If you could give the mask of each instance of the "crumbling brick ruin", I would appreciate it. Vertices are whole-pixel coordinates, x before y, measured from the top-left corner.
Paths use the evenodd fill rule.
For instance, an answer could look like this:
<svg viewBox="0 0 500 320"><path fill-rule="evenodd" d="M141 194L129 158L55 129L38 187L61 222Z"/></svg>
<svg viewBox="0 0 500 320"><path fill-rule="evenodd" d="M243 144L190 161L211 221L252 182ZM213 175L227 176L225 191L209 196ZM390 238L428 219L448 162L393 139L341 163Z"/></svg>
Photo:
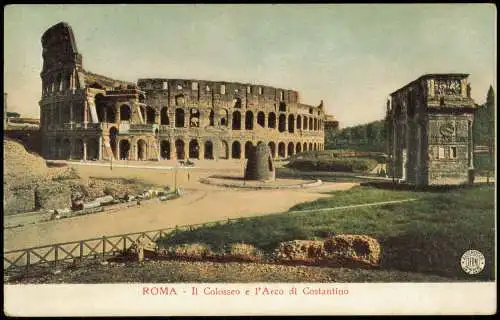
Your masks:
<svg viewBox="0 0 500 320"><path fill-rule="evenodd" d="M389 174L393 171L396 178L404 180L410 184L419 185L439 185L468 183L468 171L473 168L473 154L472 127L475 103L471 98L467 74L429 74L421 77L391 94L387 107L388 143L388 154L390 155Z"/></svg>
<svg viewBox="0 0 500 320"><path fill-rule="evenodd" d="M270 181L275 180L275 167L270 153L270 149L264 144L262 143L251 147L247 163L245 170L244 176L246 180L253 180Z"/></svg>
<svg viewBox="0 0 500 320"><path fill-rule="evenodd" d="M324 150L324 123L326 116L322 101L317 107L299 103L298 92L269 86L199 80L163 79L139 79L137 84L115 80L83 70L82 55L78 52L72 28L67 23L58 23L47 30L42 37L43 55L41 111L41 131L43 135L43 156L48 159L97 159L102 160L119 159L142 160L183 159L237 159L246 158L249 147L263 141L268 145L274 158L284 158L303 151Z"/></svg>

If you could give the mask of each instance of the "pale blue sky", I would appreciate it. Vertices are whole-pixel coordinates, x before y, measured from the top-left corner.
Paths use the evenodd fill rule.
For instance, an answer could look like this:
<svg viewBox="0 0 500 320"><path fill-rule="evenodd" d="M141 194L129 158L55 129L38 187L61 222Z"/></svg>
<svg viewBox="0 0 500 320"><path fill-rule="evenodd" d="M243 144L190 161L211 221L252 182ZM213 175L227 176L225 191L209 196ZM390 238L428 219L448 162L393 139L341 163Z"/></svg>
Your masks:
<svg viewBox="0 0 500 320"><path fill-rule="evenodd" d="M483 103L490 84L496 86L496 7L486 4L402 5L387 4L367 5L219 5L13 5L4 8L4 90L9 96L8 107L27 116L38 116L41 90L40 74L42 63L40 37L47 28L61 21L67 22L73 27L79 52L83 54L84 69L119 79L131 81L146 77L183 78L246 82L270 85L299 91L301 102L316 105L323 99L329 113L335 115L344 127L383 118L388 94L424 74L453 72L470 73L473 98L479 103Z"/></svg>

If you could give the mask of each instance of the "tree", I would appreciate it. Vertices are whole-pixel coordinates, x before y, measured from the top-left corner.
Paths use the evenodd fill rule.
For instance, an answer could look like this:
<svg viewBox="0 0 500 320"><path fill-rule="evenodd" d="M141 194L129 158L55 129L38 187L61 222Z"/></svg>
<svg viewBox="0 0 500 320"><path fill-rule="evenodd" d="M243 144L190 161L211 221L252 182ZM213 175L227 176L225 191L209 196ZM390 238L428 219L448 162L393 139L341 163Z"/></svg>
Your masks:
<svg viewBox="0 0 500 320"><path fill-rule="evenodd" d="M488 150L490 162L490 169L494 169L494 155L495 133L495 122L496 118L495 116L496 110L494 98L494 91L491 85L487 94L486 104L487 116L488 114L487 123ZM488 176L489 179L489 173Z"/></svg>

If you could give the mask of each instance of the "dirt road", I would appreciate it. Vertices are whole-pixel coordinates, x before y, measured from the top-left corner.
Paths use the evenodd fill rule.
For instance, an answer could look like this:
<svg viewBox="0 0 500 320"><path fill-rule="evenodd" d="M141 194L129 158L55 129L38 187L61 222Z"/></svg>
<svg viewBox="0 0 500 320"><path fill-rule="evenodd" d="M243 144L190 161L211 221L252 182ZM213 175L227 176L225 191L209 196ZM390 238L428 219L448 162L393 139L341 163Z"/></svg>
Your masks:
<svg viewBox="0 0 500 320"><path fill-rule="evenodd" d="M304 190L259 190L225 189L200 183L199 178L218 173L227 173L241 174L242 167L238 163L217 168L201 168L175 171L167 170L132 168L112 168L97 166L75 166L82 177L119 177L139 179L152 183L172 186L175 180L185 191L184 197L164 202L157 202L110 213L99 213L67 219L51 221L4 230L4 250L11 250L62 242L73 241L106 235L110 235L172 227L180 225L200 223L230 218L254 216L282 212L299 203L313 200L326 196L324 192L349 189L358 183L325 183L321 187Z"/></svg>

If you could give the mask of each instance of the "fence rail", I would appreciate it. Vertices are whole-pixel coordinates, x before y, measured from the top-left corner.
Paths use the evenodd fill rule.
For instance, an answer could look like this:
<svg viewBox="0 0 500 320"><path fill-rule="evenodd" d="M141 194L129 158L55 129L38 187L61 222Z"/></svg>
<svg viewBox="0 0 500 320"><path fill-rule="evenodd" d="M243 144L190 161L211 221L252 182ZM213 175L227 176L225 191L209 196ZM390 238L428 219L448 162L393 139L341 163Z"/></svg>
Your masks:
<svg viewBox="0 0 500 320"><path fill-rule="evenodd" d="M82 240L28 248L16 250L12 250L4 252L4 272L21 269L28 270L31 266L42 265L52 265L55 269L62 262L81 261L87 258L107 257L126 252L132 245L136 241L143 236L154 242L163 237L175 231L191 231L201 227L207 227L225 223L231 223L237 221L241 221L246 218L236 218L205 223L186 225L154 230L93 238Z"/></svg>

